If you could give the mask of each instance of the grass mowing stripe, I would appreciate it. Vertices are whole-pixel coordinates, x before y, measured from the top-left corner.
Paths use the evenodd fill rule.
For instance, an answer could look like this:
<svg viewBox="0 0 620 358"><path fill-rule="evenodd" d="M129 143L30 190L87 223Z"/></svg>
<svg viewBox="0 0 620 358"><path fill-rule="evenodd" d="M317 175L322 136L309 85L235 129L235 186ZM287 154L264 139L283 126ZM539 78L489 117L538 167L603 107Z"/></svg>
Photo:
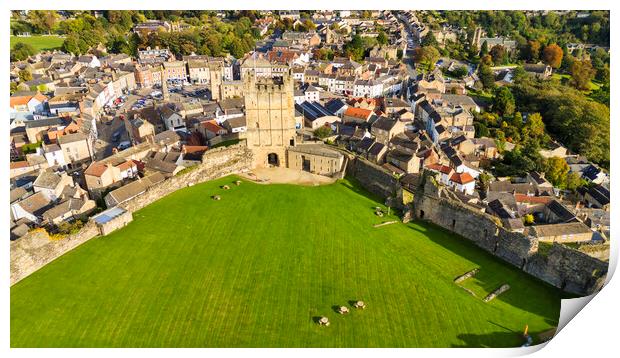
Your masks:
<svg viewBox="0 0 620 358"><path fill-rule="evenodd" d="M560 293L487 253L466 240L427 223L394 224L374 229L373 224L396 219L392 216L376 217L373 207L383 205L364 193L354 181L344 180L328 186L259 185L244 181L240 187L230 184L237 178L231 176L178 191L133 214L135 221L111 235L89 241L11 287L11 345L15 347L63 346L218 347L385 347L514 346L520 344L520 331L526 322L534 334L558 324ZM452 282L454 277L477 266L481 273L463 284L481 296L505 281L513 288L488 304L472 296ZM342 316L333 311L332 305L347 305L353 298L366 300L369 308ZM326 315L333 325L320 328L311 318ZM213 194L222 195L222 201L211 200ZM231 185L230 191L219 188L225 184Z"/></svg>

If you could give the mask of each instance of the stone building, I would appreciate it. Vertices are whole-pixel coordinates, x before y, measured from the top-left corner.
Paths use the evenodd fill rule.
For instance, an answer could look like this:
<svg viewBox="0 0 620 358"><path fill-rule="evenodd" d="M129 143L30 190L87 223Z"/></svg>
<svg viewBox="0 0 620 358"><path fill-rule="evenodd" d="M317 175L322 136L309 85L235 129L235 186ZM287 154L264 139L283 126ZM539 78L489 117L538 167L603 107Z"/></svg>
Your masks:
<svg viewBox="0 0 620 358"><path fill-rule="evenodd" d="M567 223L546 225L538 225L530 227L530 235L537 238L539 242L556 242L561 243L584 242L588 242L592 240L593 235L593 231L581 222L571 222Z"/></svg>
<svg viewBox="0 0 620 358"><path fill-rule="evenodd" d="M288 167L292 169L301 170L316 174L330 176L343 171L344 155L329 149L321 145L309 144L288 148L287 155Z"/></svg>
<svg viewBox="0 0 620 358"><path fill-rule="evenodd" d="M98 230L101 235L106 235L129 224L134 219L131 212L118 207L113 207L94 216L92 219L96 224Z"/></svg>
<svg viewBox="0 0 620 358"><path fill-rule="evenodd" d="M286 166L286 148L296 146L296 129L294 100L293 96L294 90L294 83L290 70L282 76L270 78L257 77L253 72L243 78L243 87L247 126L247 144L254 154L254 166L262 167L273 166Z"/></svg>
<svg viewBox="0 0 620 358"><path fill-rule="evenodd" d="M76 164L86 162L92 160L92 151L91 144L86 135L78 132L60 136L57 141L61 149L64 156L64 162L68 164Z"/></svg>

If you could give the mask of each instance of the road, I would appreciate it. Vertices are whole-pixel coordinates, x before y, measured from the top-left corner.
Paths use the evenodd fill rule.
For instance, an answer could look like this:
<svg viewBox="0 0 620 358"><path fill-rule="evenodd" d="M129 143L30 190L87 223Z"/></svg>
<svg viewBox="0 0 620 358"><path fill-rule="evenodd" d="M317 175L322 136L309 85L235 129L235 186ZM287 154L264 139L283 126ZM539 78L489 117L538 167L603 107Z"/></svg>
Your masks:
<svg viewBox="0 0 620 358"><path fill-rule="evenodd" d="M135 95L129 95L126 102L117 110L115 112L112 121L106 123L105 116L98 121L97 122L98 138L95 144L95 159L100 160L111 155L114 147L116 147L120 142L129 140L129 135L125 128L124 122L119 116L126 113L141 96ZM119 137L118 141L113 141L113 137L117 132Z"/></svg>
<svg viewBox="0 0 620 358"><path fill-rule="evenodd" d="M417 72L415 68L413 57L414 49L420 46L417 41L411 32L408 28L405 22L399 17L397 17L401 22L407 34L407 42L408 44L407 49L403 55L402 61L407 67L410 78L417 78ZM409 44L414 44L411 48Z"/></svg>
<svg viewBox="0 0 620 358"><path fill-rule="evenodd" d="M401 22L407 34L407 49L403 55L402 62L406 65L409 77L408 87L414 84L417 77L417 71L415 68L413 57L414 49L420 46L416 39L411 32L406 23L399 15L395 15L397 19ZM411 43L414 46L410 46Z"/></svg>

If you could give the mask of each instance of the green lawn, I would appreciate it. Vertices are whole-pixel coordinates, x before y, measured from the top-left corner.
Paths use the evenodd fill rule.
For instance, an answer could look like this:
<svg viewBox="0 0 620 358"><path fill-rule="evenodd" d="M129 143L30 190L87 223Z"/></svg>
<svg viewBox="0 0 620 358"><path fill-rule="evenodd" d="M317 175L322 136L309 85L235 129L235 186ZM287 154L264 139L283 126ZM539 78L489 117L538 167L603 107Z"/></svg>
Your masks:
<svg viewBox="0 0 620 358"><path fill-rule="evenodd" d="M26 43L31 45L38 51L50 50L59 49L62 45L64 41L64 37L54 36L38 35L34 35L29 37L22 37L10 36L10 46L12 49L14 45L19 42Z"/></svg>
<svg viewBox="0 0 620 358"><path fill-rule="evenodd" d="M570 80L572 76L569 74L563 74L555 73L553 74L552 74L551 78L559 80L561 82L566 79L566 80ZM590 81L589 85L590 89L590 91L583 91L586 92L595 91L599 89L601 85L599 82L595 81Z"/></svg>
<svg viewBox="0 0 620 358"><path fill-rule="evenodd" d="M376 217L373 208L379 204L352 182L345 180L326 186L262 185L245 182L235 187L232 176L180 190L135 213L132 224L108 236L89 241L11 287L11 347L424 347L519 346L523 341L520 334L527 323L534 335L557 325L560 307L560 292L493 257L465 240L426 223L395 224L374 228L373 224L395 219ZM360 299L367 303L367 309L340 316L332 307ZM478 266L481 273L462 284L476 293L476 298L452 282L455 277ZM513 288L490 303L483 303L481 298L504 282ZM319 327L312 319L324 315L330 318L330 327ZM231 190L219 189L222 184L230 184ZM219 193L221 202L209 198Z"/></svg>

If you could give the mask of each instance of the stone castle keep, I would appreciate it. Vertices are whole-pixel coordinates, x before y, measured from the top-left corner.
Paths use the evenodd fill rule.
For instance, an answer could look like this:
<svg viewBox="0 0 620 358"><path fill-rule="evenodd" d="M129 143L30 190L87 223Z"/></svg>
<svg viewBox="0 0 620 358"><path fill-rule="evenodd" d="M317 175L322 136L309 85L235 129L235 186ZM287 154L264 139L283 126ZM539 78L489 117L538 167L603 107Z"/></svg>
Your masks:
<svg viewBox="0 0 620 358"><path fill-rule="evenodd" d="M294 83L290 70L275 76L257 76L254 71L249 71L244 75L242 89L245 107L247 128L246 141L248 147L253 153L253 167L270 167L274 166L306 171L322 175L331 176L344 171L344 155L321 145L299 143L295 118Z"/></svg>
<svg viewBox="0 0 620 358"><path fill-rule="evenodd" d="M278 77L269 78L256 76L253 71L243 78L243 88L245 103L247 130L247 144L254 154L254 167L281 166L286 167L286 148L296 146L296 130L294 113L293 82L290 72Z"/></svg>

